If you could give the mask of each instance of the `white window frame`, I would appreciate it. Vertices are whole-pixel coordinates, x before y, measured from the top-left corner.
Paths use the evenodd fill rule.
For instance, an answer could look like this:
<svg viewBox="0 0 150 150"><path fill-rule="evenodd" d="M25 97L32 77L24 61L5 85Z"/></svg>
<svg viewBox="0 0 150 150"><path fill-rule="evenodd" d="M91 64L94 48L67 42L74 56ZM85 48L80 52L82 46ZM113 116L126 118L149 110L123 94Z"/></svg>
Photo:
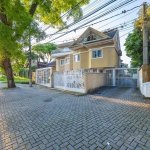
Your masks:
<svg viewBox="0 0 150 150"><path fill-rule="evenodd" d="M92 59L98 59L103 57L103 49L101 48L97 49L93 49L92 52L92 57L91 55ZM101 53L101 56L99 57L93 57L93 52L95 51L99 51L100 49Z"/></svg>
<svg viewBox="0 0 150 150"><path fill-rule="evenodd" d="M66 65L65 64L65 60L66 59L60 59L60 66ZM62 65L61 62L63 60L64 62Z"/></svg>
<svg viewBox="0 0 150 150"><path fill-rule="evenodd" d="M70 57L66 57L65 60L65 64L70 64ZM69 59L69 61L67 63L66 60Z"/></svg>
<svg viewBox="0 0 150 150"><path fill-rule="evenodd" d="M76 53L75 55L74 53L74 62L80 62L80 53ZM79 57L78 56L79 60L75 61L75 57L77 54Z"/></svg>

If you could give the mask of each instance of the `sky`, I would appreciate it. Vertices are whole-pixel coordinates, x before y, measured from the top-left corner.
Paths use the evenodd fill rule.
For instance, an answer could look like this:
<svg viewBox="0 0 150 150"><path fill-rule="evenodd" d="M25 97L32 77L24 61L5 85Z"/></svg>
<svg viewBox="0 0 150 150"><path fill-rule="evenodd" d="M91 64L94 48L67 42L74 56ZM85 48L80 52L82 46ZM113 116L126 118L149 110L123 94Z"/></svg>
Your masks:
<svg viewBox="0 0 150 150"><path fill-rule="evenodd" d="M103 21L97 24L91 26L91 27L100 31L103 31L107 29L112 28L116 26L123 26L125 27L121 29L123 30L119 30L120 40L120 42L122 53L121 61L122 59L124 64L125 63L130 64L131 59L130 58L126 56L125 48L124 44L127 37L129 33L132 33L134 25L134 20L132 19L136 19L138 17L138 13L139 9L143 6L137 8L132 11L126 13L108 20L107 21ZM50 40L56 37L56 36L51 36L45 41L43 42L55 42L56 44L65 42L69 42L71 40L75 39L85 31L88 27L88 25L86 28L80 29L72 32L68 34L53 41ZM131 9L136 6L142 5L144 1L145 2L150 3L150 0L133 0L131 4L128 4L128 5L117 10L112 13L101 18L96 21L95 22L103 20L117 14L122 12L122 11ZM90 3L87 5L83 7L83 13L86 12L86 8L93 2L96 0L90 0ZM58 30L51 29L47 30L47 34L52 33ZM96 5L100 5L102 0L97 0L97 3L95 3L95 8L96 6ZM73 27L63 31L64 32L73 29ZM129 23L127 27L127 23L125 22L131 21L130 24ZM117 2L117 1L119 2L120 0L115 1ZM125 1L126 0L121 0L123 1ZM56 35L59 36L58 34ZM108 0L104 0L106 1Z"/></svg>

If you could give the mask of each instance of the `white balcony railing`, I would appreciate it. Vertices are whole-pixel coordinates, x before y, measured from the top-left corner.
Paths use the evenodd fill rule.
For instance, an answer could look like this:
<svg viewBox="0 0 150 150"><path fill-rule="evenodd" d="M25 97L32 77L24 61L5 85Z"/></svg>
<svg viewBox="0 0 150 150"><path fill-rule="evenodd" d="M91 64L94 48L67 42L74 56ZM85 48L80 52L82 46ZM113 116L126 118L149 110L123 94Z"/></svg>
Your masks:
<svg viewBox="0 0 150 150"><path fill-rule="evenodd" d="M72 53L72 50L68 48L65 48L61 50L52 50L52 57L58 57L67 55Z"/></svg>

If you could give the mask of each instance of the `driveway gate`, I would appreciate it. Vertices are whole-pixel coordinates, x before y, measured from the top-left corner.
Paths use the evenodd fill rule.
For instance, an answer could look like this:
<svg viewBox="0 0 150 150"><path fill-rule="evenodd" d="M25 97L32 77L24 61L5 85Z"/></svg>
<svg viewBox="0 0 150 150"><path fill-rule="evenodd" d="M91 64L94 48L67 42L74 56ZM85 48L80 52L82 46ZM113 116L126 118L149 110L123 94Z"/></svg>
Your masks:
<svg viewBox="0 0 150 150"><path fill-rule="evenodd" d="M47 68L36 69L36 84L38 84L50 87L50 83L51 81L50 75L52 74L52 68L51 67L47 67Z"/></svg>
<svg viewBox="0 0 150 150"><path fill-rule="evenodd" d="M106 82L107 86L112 86L127 87L138 87L138 68L115 68L111 69L106 69Z"/></svg>

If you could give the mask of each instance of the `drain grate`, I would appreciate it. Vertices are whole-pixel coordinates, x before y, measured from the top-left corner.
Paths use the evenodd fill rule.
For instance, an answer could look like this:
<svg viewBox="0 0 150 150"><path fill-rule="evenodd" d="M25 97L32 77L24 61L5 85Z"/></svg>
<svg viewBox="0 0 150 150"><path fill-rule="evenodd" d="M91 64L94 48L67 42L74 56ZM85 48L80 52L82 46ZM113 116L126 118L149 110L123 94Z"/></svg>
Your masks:
<svg viewBox="0 0 150 150"><path fill-rule="evenodd" d="M52 100L50 99L46 100L43 101L45 102L52 102Z"/></svg>

